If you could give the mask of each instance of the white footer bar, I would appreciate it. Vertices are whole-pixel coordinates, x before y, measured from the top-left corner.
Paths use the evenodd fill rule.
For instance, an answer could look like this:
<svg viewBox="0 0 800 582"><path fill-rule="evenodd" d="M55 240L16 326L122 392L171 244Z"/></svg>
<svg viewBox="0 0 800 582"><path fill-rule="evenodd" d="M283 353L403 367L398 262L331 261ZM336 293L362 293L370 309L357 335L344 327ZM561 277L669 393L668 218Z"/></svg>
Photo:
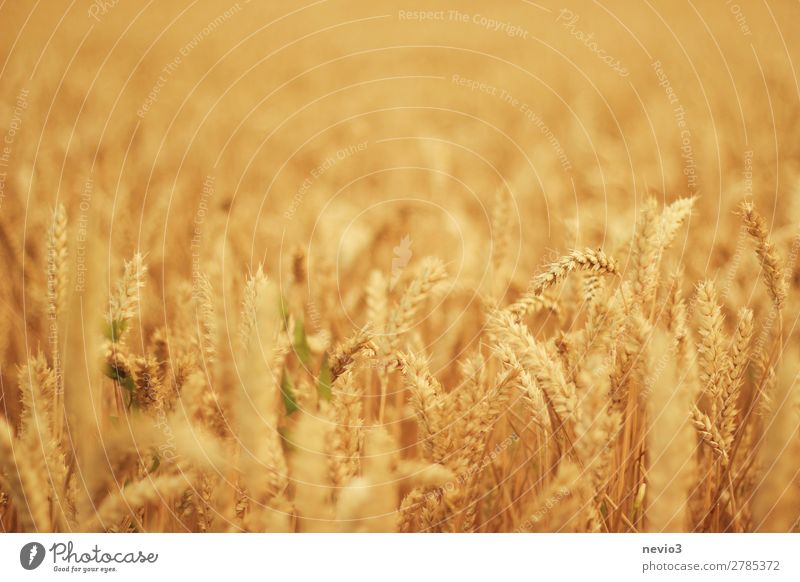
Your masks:
<svg viewBox="0 0 800 582"><path fill-rule="evenodd" d="M558 579L575 580L687 580L771 580L800 580L800 534L663 534L575 535L571 534L409 535L193 534L0 534L0 579L5 580L167 580L169 576L186 576L188 582L207 579L222 582L251 579L288 581L294 580L334 582L381 581L434 581L511 580L515 582Z"/></svg>

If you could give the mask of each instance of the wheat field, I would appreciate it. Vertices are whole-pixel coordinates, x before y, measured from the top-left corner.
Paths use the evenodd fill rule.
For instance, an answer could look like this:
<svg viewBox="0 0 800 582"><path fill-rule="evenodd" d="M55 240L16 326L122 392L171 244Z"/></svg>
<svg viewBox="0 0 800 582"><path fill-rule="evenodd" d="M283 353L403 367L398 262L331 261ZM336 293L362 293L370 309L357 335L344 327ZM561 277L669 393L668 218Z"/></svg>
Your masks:
<svg viewBox="0 0 800 582"><path fill-rule="evenodd" d="M1 532L800 532L800 258L800 84L800 38L789 31L800 15L797 2L454 2L318 1L308 3L60 1L0 3L0 503Z"/></svg>

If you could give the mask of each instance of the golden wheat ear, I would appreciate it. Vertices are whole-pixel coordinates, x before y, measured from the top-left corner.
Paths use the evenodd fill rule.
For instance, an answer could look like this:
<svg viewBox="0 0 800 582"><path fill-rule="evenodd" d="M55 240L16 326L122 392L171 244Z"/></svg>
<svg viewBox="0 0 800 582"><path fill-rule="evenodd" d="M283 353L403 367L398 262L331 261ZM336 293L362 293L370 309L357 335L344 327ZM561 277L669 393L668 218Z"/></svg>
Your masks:
<svg viewBox="0 0 800 582"><path fill-rule="evenodd" d="M115 290L110 299L107 320L108 325L107 336L112 343L122 343L129 327L130 320L137 315L140 304L140 290L144 288L147 269L141 253L137 252L132 259L124 262L124 271L122 279L118 281Z"/></svg>
<svg viewBox="0 0 800 582"><path fill-rule="evenodd" d="M65 306L68 281L68 267L67 217L64 205L59 203L53 211L52 224L48 232L47 253L48 314L51 318L58 319L61 315Z"/></svg>
<svg viewBox="0 0 800 582"><path fill-rule="evenodd" d="M756 210L752 202L744 202L739 206L742 219L748 233L756 244L756 253L762 268L763 279L776 310L781 311L786 298L787 288L785 273L782 262L775 248L769 240L769 234L766 220Z"/></svg>
<svg viewBox="0 0 800 582"><path fill-rule="evenodd" d="M587 249L581 250L575 250L547 266L545 270L532 279L527 290L516 302L509 306L508 311L519 321L525 316L538 308L547 307L547 302L542 300L541 295L546 289L563 281L570 272L581 270L610 275L617 275L617 263L613 258L608 256L601 250Z"/></svg>

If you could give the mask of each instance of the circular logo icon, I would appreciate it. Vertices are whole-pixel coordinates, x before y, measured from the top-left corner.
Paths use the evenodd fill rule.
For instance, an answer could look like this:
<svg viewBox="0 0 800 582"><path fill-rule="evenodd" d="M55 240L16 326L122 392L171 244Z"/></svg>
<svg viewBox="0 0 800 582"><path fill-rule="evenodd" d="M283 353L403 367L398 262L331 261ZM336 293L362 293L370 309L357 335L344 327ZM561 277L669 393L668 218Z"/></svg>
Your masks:
<svg viewBox="0 0 800 582"><path fill-rule="evenodd" d="M20 552L20 562L23 568L27 570L33 570L40 566L45 557L45 549L43 545L37 542L30 542L23 546Z"/></svg>

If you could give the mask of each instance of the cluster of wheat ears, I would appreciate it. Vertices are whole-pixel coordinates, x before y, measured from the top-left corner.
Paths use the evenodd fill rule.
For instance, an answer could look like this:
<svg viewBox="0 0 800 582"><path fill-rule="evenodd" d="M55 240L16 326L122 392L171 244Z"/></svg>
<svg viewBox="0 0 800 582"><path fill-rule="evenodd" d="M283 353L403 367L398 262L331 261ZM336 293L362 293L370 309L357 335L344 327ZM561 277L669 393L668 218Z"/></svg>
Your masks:
<svg viewBox="0 0 800 582"><path fill-rule="evenodd" d="M662 207L654 198L643 204L625 262L599 249L572 250L546 266L515 294L466 294L477 334L445 369L433 370L430 361L438 336L465 290L448 286L448 268L436 257L412 262L394 286L379 268L357 290L365 321L347 328L335 315L336 299L315 307L308 295L308 259L299 248L290 253L290 278L281 283L260 266L241 281L239 314L222 316L220 293L204 273L187 285L171 324L151 331L141 342L131 340L151 285L145 257L137 253L116 273L110 298L68 292L74 264L64 207L55 208L39 265L47 282L44 320L54 340L18 367L20 409L14 420L0 420L0 522L4 531L378 531L382 532L565 531L592 532L797 530L800 501L797 473L797 389L790 355L798 346L782 323L787 309L797 308L781 253L752 203L743 202L739 213L770 304L724 317L718 282L703 280L687 292L679 266L668 267L671 244L692 215L695 198L682 198ZM498 196L494 219L501 232L508 199ZM419 319L434 304L444 316ZM226 329L232 319L238 327L238 340ZM93 314L105 313L102 328Z"/></svg>
<svg viewBox="0 0 800 582"><path fill-rule="evenodd" d="M410 21L397 13L422 7L388 2L106 2L102 13L77 2L0 3L0 532L710 532L797 531L800 526L800 220L797 39L781 28L797 20L797 2L739 3L753 36L745 33L728 3L576 2L574 26L560 6L529 2L469 2L469 20ZM525 38L478 24L480 15L524 29ZM595 48L624 62L626 76L606 65Z"/></svg>

